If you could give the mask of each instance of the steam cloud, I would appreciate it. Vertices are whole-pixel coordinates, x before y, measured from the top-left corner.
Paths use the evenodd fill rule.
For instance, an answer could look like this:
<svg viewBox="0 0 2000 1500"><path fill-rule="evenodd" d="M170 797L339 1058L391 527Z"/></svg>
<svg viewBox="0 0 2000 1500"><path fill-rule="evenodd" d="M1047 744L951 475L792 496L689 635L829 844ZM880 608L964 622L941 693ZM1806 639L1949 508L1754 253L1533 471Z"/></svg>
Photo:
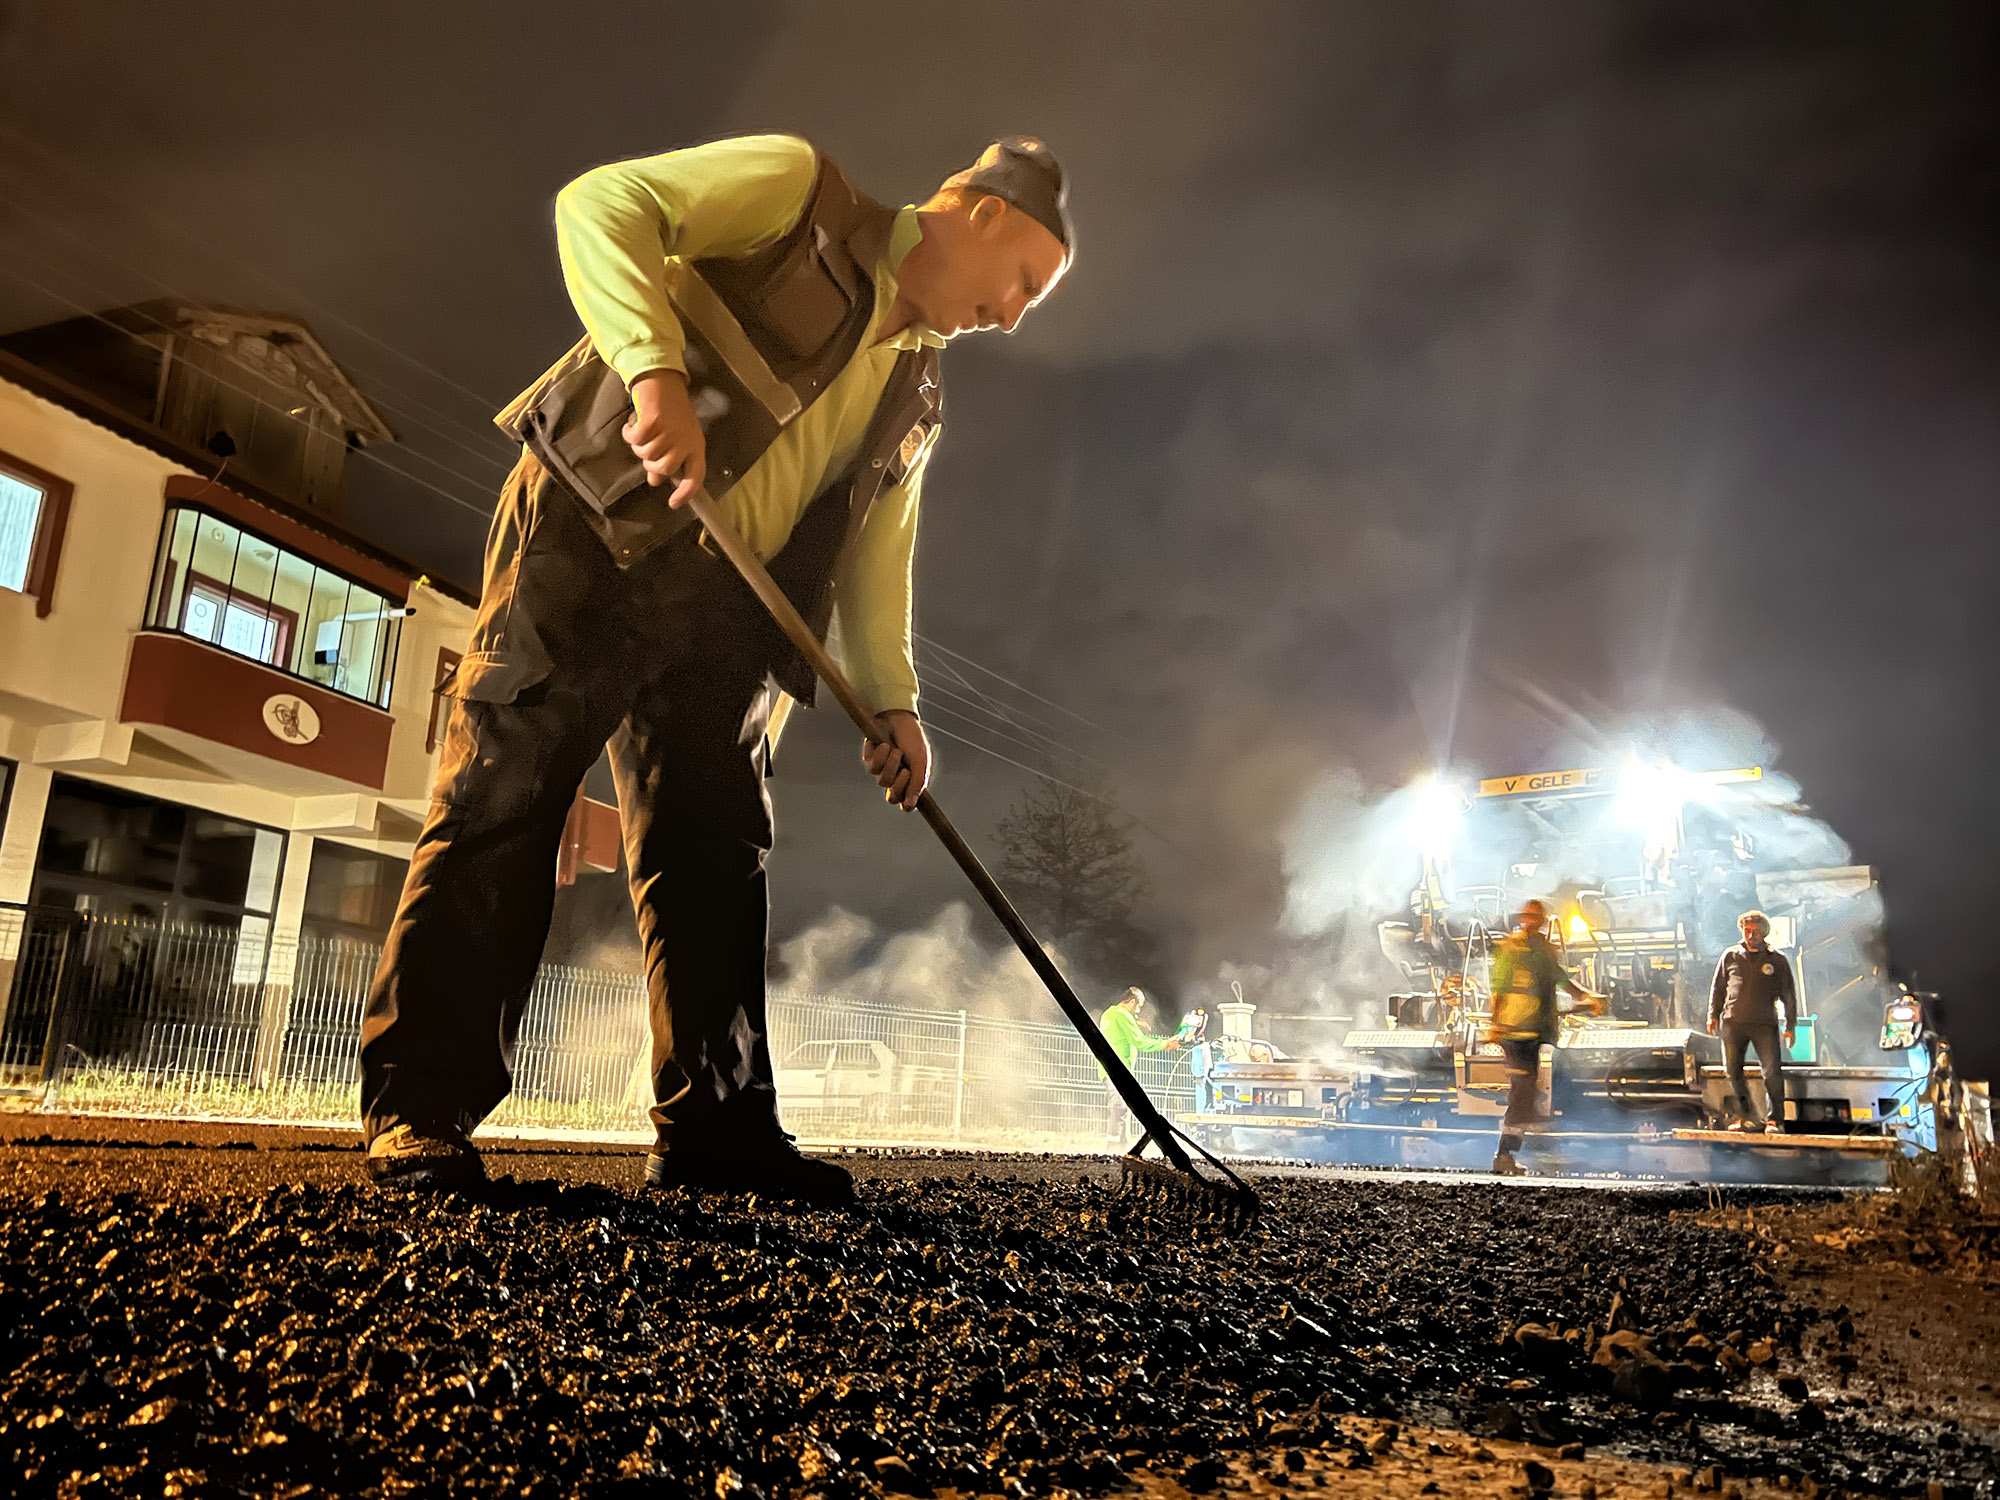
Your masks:
<svg viewBox="0 0 2000 1500"><path fill-rule="evenodd" d="M1288 884L1283 926L1293 934L1325 934L1347 919L1373 920L1403 909L1420 876L1421 856L1410 831L1421 793L1414 786L1374 795L1351 769L1333 768L1308 788L1283 838L1283 860ZM1803 805L1800 785L1773 768L1779 750L1753 719L1733 709L1713 707L1642 722L1612 740L1619 748L1572 746L1566 764L1616 766L1631 756L1693 770L1763 766L1763 781L1725 788L1716 802L1753 842L1758 870L1785 870L1846 865L1853 855L1847 842ZM1616 795L1588 804L1589 822L1542 861L1537 877L1545 893L1566 882L1594 881L1625 870L1604 868L1599 835L1631 842L1630 811ZM1460 843L1453 853L1461 869L1491 869L1523 856L1517 844L1490 836L1486 842ZM1467 777L1536 768L1488 768L1466 773ZM1476 823L1466 830L1467 839L1478 839Z"/></svg>
<svg viewBox="0 0 2000 1500"><path fill-rule="evenodd" d="M1413 834L1422 794L1415 786L1375 793L1350 769L1337 766L1322 773L1304 793L1282 839L1287 886L1283 925L1296 939L1327 939L1319 992L1366 1004L1350 990L1353 979L1376 980L1374 925L1404 911L1421 875L1421 853ZM1572 744L1561 767L1618 766L1631 758L1690 771L1762 766L1763 780L1718 788L1697 797L1750 840L1744 875L1846 866L1854 859L1849 844L1804 804L1799 783L1774 769L1779 749L1751 716L1713 705L1636 721L1592 744ZM1815 908L1802 977L1808 1010L1818 1009L1830 1047L1852 1058L1864 1054L1889 982L1881 948L1884 910L1879 892ZM1591 885L1635 870L1633 808L1616 794L1578 804L1578 825L1542 857L1532 880L1515 894L1551 894L1565 884ZM1454 842L1451 865L1465 882L1487 882L1525 854L1520 833L1494 820L1471 819ZM1542 768L1487 767L1479 775ZM1293 974L1284 987L1297 994L1301 979Z"/></svg>
<svg viewBox="0 0 2000 1500"><path fill-rule="evenodd" d="M1054 1019L1054 1005L1024 958L1012 948L990 949L973 933L973 913L964 902L952 902L942 907L924 927L885 937L872 921L839 907L779 946L780 990L789 994L833 996L845 1001L1006 1015L1017 1018Z"/></svg>

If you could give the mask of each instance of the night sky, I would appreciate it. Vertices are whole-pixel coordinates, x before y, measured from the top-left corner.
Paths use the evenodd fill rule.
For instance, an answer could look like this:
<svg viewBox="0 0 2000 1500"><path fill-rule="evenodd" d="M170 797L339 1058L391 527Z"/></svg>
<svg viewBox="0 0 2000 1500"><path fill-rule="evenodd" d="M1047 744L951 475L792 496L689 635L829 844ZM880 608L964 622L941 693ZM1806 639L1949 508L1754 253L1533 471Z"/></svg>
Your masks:
<svg viewBox="0 0 2000 1500"><path fill-rule="evenodd" d="M1285 897L1283 835L1306 789L1333 772L1385 790L1436 764L1489 773L1600 763L1629 730L1674 719L1756 725L1812 805L1884 879L1897 965L1945 992L1975 1073L2000 1065L2000 905L1995 483L2000 454L2000 11L1981 5L1005 3L233 4L0 2L0 329L173 292L305 316L402 435L382 457L424 484L362 463L352 473L349 523L439 574L472 581L491 497L512 456L486 419L577 335L554 265L551 195L594 163L758 128L806 134L880 198L913 201L1000 132L1043 133L1069 167L1081 251L1067 284L1012 337L967 338L948 353L946 440L929 474L919 558L919 631L1069 711L1018 698L1066 748L1042 769L1096 769L1135 815L1173 970L1188 984L1273 953ZM811 716L780 759L777 934L794 933L837 903L892 929L927 922L962 886L918 823L876 808L832 709ZM939 796L981 833L1029 779L979 751L944 743Z"/></svg>

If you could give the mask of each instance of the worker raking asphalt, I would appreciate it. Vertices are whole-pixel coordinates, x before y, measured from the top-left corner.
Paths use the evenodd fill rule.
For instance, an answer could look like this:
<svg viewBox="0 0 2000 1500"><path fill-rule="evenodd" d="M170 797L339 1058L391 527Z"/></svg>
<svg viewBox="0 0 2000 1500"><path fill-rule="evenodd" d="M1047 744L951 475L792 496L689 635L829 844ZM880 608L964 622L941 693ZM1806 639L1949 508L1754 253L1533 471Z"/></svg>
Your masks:
<svg viewBox="0 0 2000 1500"><path fill-rule="evenodd" d="M835 1214L681 1191L644 1195L619 1186L629 1156L495 1157L496 1172L556 1169L557 1180L501 1177L471 1197L391 1194L352 1184L347 1152L112 1149L27 1138L0 1150L0 1461L27 1495L397 1493L747 1495L1106 1492L1139 1467L1209 1486L1223 1452L1346 1444L1334 1419L1355 1411L1873 1491L1938 1480L1970 1494L2000 1473L1983 1441L1876 1421L1866 1404L1799 1384L1799 1336L1828 1310L1788 1302L1740 1236L1694 1222L1701 1192L1534 1191L1496 1185L1262 1177L1267 1214L1249 1234L1226 1240L1131 1221L1106 1167L1019 1159L860 1162L861 1207Z"/></svg>

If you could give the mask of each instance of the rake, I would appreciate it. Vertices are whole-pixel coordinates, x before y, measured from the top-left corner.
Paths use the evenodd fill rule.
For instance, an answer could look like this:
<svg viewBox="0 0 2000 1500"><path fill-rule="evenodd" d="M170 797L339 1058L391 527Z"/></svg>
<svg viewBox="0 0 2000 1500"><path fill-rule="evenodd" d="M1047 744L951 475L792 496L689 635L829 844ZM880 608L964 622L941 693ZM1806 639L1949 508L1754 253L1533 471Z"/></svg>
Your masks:
<svg viewBox="0 0 2000 1500"><path fill-rule="evenodd" d="M1121 1159L1121 1191L1142 1207L1226 1231L1241 1232L1256 1223L1262 1205L1254 1190L1205 1147L1167 1120L1108 1042L1090 1014L1018 912L928 790L917 801L918 810L1066 1015L1143 1129L1140 1139ZM697 488L686 502L714 542L871 743L890 743L888 734L760 560L721 513L705 488ZM1205 1161L1215 1176L1198 1170L1188 1146ZM1144 1155L1149 1142L1161 1156Z"/></svg>

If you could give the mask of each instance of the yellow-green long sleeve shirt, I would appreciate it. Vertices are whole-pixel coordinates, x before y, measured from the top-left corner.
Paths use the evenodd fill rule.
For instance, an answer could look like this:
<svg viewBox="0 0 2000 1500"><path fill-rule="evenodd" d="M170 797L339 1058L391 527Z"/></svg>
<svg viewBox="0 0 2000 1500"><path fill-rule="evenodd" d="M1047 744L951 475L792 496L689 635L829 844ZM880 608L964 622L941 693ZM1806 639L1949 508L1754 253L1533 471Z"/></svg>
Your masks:
<svg viewBox="0 0 2000 1500"><path fill-rule="evenodd" d="M652 370L684 370L684 333L666 295L664 261L747 254L773 241L798 222L817 176L817 157L810 144L794 136L766 135L732 139L593 169L564 188L555 202L558 247L566 288L600 357L628 384ZM718 502L759 558L775 557L811 500L854 461L900 352L940 338L915 325L886 340L877 333L897 295L897 269L922 234L914 209L897 217L887 252L875 271L875 311L854 357ZM882 490L835 585L838 649L850 680L877 709L916 709L918 689L911 648L912 570L921 479L930 454L924 451L901 483Z"/></svg>
<svg viewBox="0 0 2000 1500"><path fill-rule="evenodd" d="M1170 1039L1147 1032L1126 1007L1115 1003L1100 1015L1100 1029L1115 1052L1128 1068L1133 1066L1139 1054L1166 1050Z"/></svg>

